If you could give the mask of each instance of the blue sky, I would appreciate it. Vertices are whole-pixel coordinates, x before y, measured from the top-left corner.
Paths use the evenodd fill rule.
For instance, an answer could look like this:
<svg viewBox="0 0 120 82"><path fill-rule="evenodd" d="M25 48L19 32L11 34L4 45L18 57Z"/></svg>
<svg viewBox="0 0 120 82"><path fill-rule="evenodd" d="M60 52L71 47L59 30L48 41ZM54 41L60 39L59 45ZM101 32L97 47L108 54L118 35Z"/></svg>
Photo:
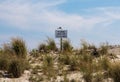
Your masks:
<svg viewBox="0 0 120 82"><path fill-rule="evenodd" d="M12 37L19 37L23 38L26 42L29 49L37 47L41 42L45 42L48 36L56 40L57 44L59 44L59 39L56 39L54 34L55 30L56 29L61 26L63 29L67 29L68 31L68 37L71 41L71 42L75 47L79 47L80 45L80 39L84 39L89 42L97 45L101 43L102 42L109 42L109 44L120 44L120 0L0 0L0 45L5 44L3 43L9 42Z"/></svg>

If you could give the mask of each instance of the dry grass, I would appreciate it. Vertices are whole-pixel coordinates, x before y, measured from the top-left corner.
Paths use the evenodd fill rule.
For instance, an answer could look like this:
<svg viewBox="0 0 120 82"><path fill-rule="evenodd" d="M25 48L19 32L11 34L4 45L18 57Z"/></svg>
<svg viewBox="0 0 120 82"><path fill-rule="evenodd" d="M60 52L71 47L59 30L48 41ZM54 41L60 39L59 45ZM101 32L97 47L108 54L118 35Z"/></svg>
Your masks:
<svg viewBox="0 0 120 82"><path fill-rule="evenodd" d="M27 51L25 43L22 39L18 38L16 38L12 39L12 41L8 44L4 44L3 49L3 51L0 56L0 69L3 70L7 71L8 73L13 75L13 77L20 77L24 71L25 69L29 69L29 64L26 59Z"/></svg>
<svg viewBox="0 0 120 82"><path fill-rule="evenodd" d="M41 43L38 48L38 50L40 53L44 53L47 52L47 45L45 43Z"/></svg>
<svg viewBox="0 0 120 82"><path fill-rule="evenodd" d="M111 63L109 70L110 77L112 77L114 81L115 82L119 82L120 80L120 62L113 62L115 63Z"/></svg>
<svg viewBox="0 0 120 82"><path fill-rule="evenodd" d="M51 56L47 55L46 55L43 61L42 69L44 74L48 77L49 80L51 77L55 77L55 72L53 58Z"/></svg>
<svg viewBox="0 0 120 82"><path fill-rule="evenodd" d="M54 39L48 37L47 42L47 49L51 51L57 51L57 47L55 42Z"/></svg>
<svg viewBox="0 0 120 82"><path fill-rule="evenodd" d="M81 75L81 78L84 79L85 82L102 82L104 79L113 78L114 82L119 82L120 80L120 67L119 62L113 63L111 63L111 60L108 54L108 45L103 45L98 48L94 45L92 45L84 41L80 44L82 45L80 49L76 50L73 50L72 47L71 43L68 41L63 42L63 46L64 52L62 53L55 53L57 48L54 40L49 38L48 39L46 44L41 44L38 49L33 49L30 53L30 55L28 59L31 63L32 66L30 72L31 70L31 73L30 82L38 82L42 81L49 82L58 82L57 77L63 78L63 82L80 82L75 79L70 80L69 75L69 74L78 73L78 71ZM24 70L27 69L29 69L29 64L26 60L27 54L26 56L27 50L24 41L20 39L15 39L9 44L5 44L1 51L0 52L0 69L2 70L6 70L13 74L14 77L18 77L22 75ZM94 54L96 53L96 51L99 56L95 56ZM40 52L43 50L44 53Z"/></svg>
<svg viewBox="0 0 120 82"><path fill-rule="evenodd" d="M63 52L72 52L73 47L72 46L69 40L64 40L62 46L63 44Z"/></svg>
<svg viewBox="0 0 120 82"><path fill-rule="evenodd" d="M13 38L11 42L11 47L15 54L19 57L26 58L27 50L25 43L21 38Z"/></svg>
<svg viewBox="0 0 120 82"><path fill-rule="evenodd" d="M34 49L31 51L30 50L30 54L31 56L36 58L40 56L40 54L38 50Z"/></svg>

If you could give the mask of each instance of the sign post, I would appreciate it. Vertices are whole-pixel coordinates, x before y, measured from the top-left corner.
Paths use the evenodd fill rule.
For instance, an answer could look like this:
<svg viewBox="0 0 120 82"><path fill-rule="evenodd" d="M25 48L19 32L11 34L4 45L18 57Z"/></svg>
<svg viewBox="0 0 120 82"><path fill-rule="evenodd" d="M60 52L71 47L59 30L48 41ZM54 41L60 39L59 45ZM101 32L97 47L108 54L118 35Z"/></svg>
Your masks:
<svg viewBox="0 0 120 82"><path fill-rule="evenodd" d="M63 48L62 50L63 47L62 46L62 36L60 39L60 50L62 53Z"/></svg>
<svg viewBox="0 0 120 82"><path fill-rule="evenodd" d="M55 36L56 38L60 38L60 51L62 52L63 49L61 48L63 48L62 41L63 38L67 38L67 30L63 30L62 27L60 27L56 30L55 31Z"/></svg>

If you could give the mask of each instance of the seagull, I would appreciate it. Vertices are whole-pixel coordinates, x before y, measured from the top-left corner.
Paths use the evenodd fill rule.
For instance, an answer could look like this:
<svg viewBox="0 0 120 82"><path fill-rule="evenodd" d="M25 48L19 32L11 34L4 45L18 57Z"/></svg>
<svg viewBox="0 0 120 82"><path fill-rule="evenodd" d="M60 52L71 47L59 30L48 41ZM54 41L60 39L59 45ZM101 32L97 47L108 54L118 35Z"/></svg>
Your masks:
<svg viewBox="0 0 120 82"><path fill-rule="evenodd" d="M57 28L60 29L62 29L62 27Z"/></svg>

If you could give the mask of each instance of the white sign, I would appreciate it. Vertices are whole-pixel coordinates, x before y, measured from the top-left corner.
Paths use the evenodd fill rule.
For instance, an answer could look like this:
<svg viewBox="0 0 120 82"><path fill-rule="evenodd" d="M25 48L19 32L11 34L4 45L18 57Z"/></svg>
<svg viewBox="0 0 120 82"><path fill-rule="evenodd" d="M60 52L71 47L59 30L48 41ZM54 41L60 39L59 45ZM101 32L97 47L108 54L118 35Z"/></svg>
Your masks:
<svg viewBox="0 0 120 82"><path fill-rule="evenodd" d="M55 33L56 38L67 38L67 30L56 30Z"/></svg>

